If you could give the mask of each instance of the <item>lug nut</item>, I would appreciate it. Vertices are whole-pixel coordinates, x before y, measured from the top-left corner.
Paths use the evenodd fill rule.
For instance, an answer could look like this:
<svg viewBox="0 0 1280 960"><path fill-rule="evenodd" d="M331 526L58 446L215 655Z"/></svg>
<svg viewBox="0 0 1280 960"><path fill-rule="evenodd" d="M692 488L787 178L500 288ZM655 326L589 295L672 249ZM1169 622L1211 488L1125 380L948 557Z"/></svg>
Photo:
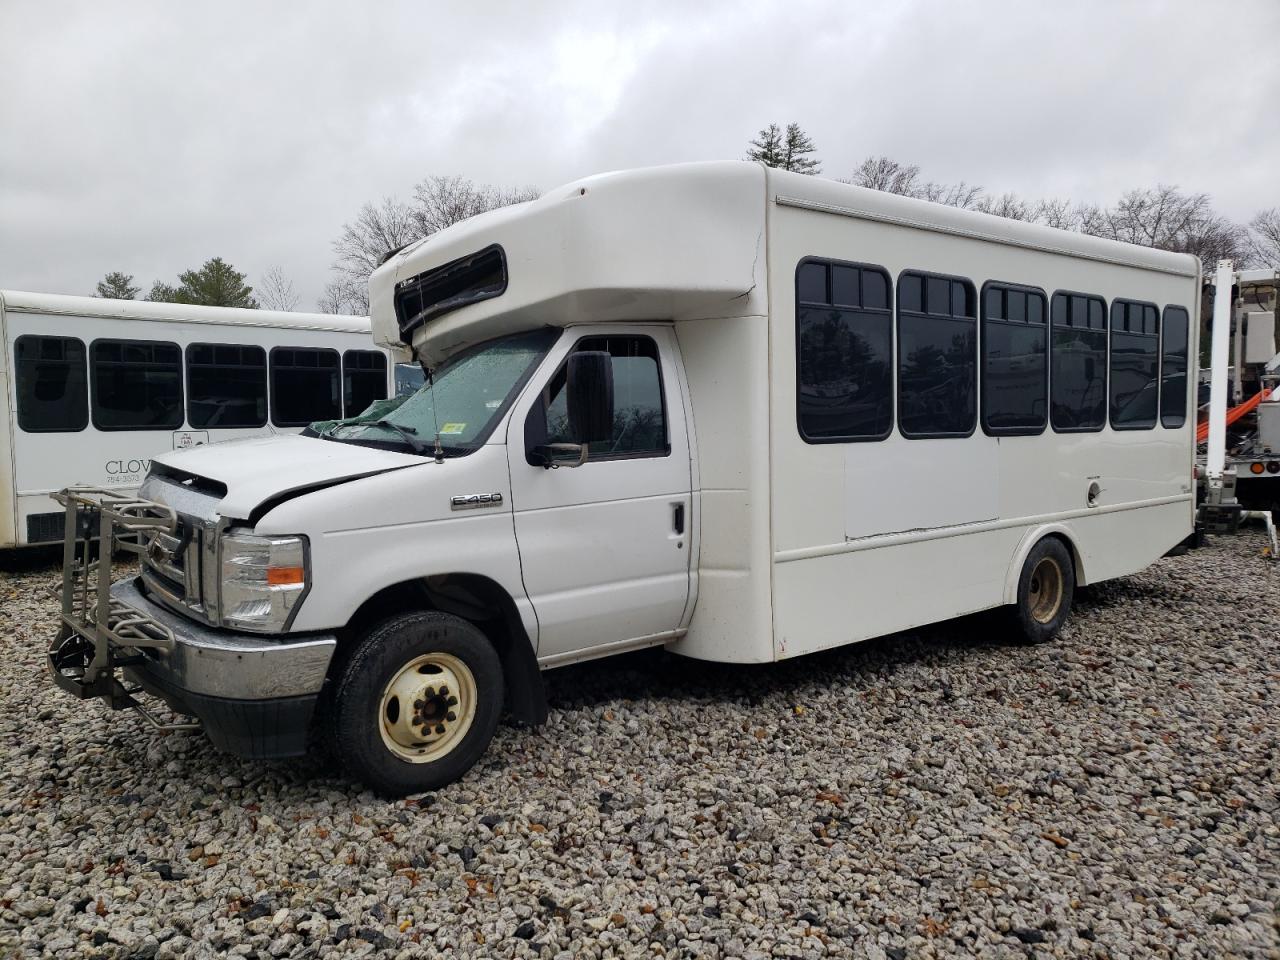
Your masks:
<svg viewBox="0 0 1280 960"><path fill-rule="evenodd" d="M456 715L451 710L446 716L446 720L450 722L456 720Z"/></svg>
<svg viewBox="0 0 1280 960"><path fill-rule="evenodd" d="M435 732L439 735L443 735L446 729L443 724L436 725Z"/></svg>

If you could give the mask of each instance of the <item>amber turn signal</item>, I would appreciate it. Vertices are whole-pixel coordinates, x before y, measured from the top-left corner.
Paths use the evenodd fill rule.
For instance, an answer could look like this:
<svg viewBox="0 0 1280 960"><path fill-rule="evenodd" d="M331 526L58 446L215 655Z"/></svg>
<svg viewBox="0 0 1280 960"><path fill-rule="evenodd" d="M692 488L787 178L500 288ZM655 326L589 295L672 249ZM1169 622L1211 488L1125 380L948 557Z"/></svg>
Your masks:
<svg viewBox="0 0 1280 960"><path fill-rule="evenodd" d="M267 569L267 583L272 586L280 586L302 584L305 580L304 568L300 566L293 567L273 567Z"/></svg>

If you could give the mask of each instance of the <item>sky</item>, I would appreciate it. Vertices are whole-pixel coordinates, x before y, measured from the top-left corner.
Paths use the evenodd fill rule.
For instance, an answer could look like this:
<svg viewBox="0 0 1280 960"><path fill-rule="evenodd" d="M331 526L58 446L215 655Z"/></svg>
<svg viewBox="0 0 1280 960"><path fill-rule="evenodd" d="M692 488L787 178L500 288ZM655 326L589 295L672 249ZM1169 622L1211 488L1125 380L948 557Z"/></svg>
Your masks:
<svg viewBox="0 0 1280 960"><path fill-rule="evenodd" d="M107 271L125 271L144 289L219 255L257 282L273 266L292 280L303 311L312 309L331 273L334 240L366 201L408 196L423 176L460 174L481 183L548 188L596 172L680 161L740 158L761 126L797 122L814 140L824 176L847 177L864 157L883 154L921 167L927 179L976 183L990 191L1109 204L1128 188L1166 183L1211 195L1219 211L1240 222L1280 202L1280 59L1271 52L1280 33L1280 1L1244 0L1223 6L1194 2L999 0L790 0L786 2L445 2L173 3L0 1L0 35L7 37L0 67L0 288L89 295Z"/></svg>

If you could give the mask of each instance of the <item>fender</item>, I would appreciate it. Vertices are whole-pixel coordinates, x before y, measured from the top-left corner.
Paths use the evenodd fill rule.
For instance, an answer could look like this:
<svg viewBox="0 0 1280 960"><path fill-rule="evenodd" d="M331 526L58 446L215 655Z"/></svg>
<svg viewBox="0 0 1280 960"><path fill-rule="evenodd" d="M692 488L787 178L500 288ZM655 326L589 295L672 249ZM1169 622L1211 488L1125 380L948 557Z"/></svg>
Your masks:
<svg viewBox="0 0 1280 960"><path fill-rule="evenodd" d="M1019 544L1007 573L1002 600L1006 604L1016 603L1019 580L1026 559L1035 544L1047 535L1056 534L1064 539L1071 554L1075 569L1076 585L1080 586L1088 583L1085 566L1069 527L1062 523L1047 523L1028 528Z"/></svg>

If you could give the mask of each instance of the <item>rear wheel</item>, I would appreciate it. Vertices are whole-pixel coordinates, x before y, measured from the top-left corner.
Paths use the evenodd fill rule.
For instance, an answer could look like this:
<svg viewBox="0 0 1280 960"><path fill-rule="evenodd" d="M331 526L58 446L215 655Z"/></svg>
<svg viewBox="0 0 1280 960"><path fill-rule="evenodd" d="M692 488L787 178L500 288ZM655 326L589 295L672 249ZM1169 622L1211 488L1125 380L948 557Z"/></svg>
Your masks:
<svg viewBox="0 0 1280 960"><path fill-rule="evenodd" d="M1033 547L1025 562L1019 578L1017 598L1011 612L1019 639L1027 643L1043 643L1055 638L1069 615L1075 590L1074 569L1069 551L1061 540L1055 537L1045 537Z"/></svg>
<svg viewBox="0 0 1280 960"><path fill-rule="evenodd" d="M370 631L351 656L339 680L331 715L330 737L335 753L349 771L382 794L399 795L437 789L460 778L478 759L491 740L501 714L505 689L500 660L486 636L471 623L449 614L426 612L395 617Z"/></svg>

